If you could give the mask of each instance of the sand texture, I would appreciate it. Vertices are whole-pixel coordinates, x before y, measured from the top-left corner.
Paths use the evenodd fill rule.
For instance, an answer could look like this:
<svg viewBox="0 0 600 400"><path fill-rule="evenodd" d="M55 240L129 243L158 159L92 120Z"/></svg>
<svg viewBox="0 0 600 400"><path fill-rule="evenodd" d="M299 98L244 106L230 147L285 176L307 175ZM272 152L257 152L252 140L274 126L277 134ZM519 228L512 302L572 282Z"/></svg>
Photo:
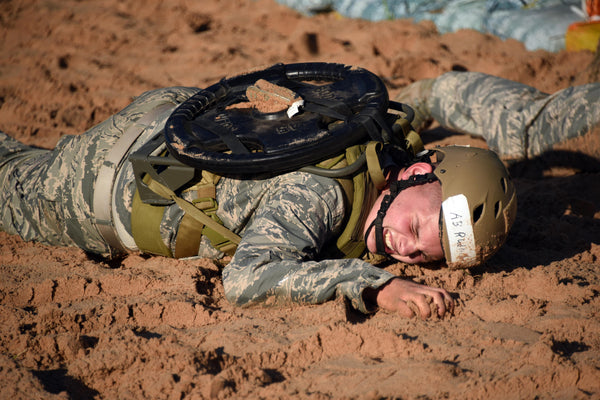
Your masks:
<svg viewBox="0 0 600 400"><path fill-rule="evenodd" d="M236 309L224 297L220 274L223 265L209 260L177 260L133 254L121 260L107 261L77 249L43 246L0 232L0 399L190 399L231 398L370 399L391 398L414 399L563 399L600 398L600 163L582 152L565 158L560 155L511 166L519 194L519 214L507 244L488 264L465 272L396 264L385 267L411 280L448 289L457 301L455 316L441 320L404 319L383 311L367 317L353 310L341 298L319 306L285 305ZM548 92L589 81L593 53L527 52L522 44L468 30L439 36L432 24L400 20L375 23L343 19L333 13L307 18L270 0L88 0L0 1L0 129L27 143L51 149L62 135L82 133L127 105L133 97L151 89L176 85L205 87L226 76L279 62L326 61L362 66L383 77L392 97L406 84L453 70L481 71L520 81ZM428 145L459 143L485 146L484 142L434 127L423 136ZM589 155L598 154L600 146L597 138L566 144L564 151L583 150Z"/></svg>

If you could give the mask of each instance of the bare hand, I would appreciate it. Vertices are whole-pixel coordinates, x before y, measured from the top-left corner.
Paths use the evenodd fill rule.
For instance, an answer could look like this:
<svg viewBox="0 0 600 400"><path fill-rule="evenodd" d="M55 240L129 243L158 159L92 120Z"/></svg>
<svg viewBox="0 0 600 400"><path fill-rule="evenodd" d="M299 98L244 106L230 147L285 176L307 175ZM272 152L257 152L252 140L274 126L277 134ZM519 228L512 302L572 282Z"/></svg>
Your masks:
<svg viewBox="0 0 600 400"><path fill-rule="evenodd" d="M415 315L413 308L416 308L418 314L423 319L431 317L431 309L430 304L432 301L437 309L437 313L440 318L443 318L447 312L451 315L454 310L454 302L451 296L446 290L439 288L435 288L396 278L390 281L377 292L376 297L377 304L380 308L396 312L403 316L409 318ZM411 308L411 304L416 306Z"/></svg>

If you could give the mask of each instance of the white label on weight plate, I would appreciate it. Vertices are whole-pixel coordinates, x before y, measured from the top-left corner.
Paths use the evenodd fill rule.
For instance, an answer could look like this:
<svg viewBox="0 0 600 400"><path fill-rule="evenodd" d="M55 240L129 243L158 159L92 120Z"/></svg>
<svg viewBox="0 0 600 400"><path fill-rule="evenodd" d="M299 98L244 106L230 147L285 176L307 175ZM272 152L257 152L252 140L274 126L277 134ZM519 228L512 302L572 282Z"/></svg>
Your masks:
<svg viewBox="0 0 600 400"><path fill-rule="evenodd" d="M296 101L288 108L287 112L288 118L292 118L292 117L300 112L300 110L304 105L304 100L300 99L301 100Z"/></svg>

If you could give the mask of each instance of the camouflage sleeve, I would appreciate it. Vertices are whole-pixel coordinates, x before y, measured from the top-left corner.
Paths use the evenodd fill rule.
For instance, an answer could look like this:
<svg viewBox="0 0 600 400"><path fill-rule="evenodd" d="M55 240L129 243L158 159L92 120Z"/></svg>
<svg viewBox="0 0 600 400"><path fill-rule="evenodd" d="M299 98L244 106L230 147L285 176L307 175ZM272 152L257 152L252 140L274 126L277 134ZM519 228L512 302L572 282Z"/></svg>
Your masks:
<svg viewBox="0 0 600 400"><path fill-rule="evenodd" d="M363 312L369 312L373 309L363 301L362 292L367 287L378 288L391 279L395 275L357 259L324 260L316 261L319 251L324 243L331 239L332 231L339 229L343 215L343 209L336 205L341 204L341 194L338 185L321 186L310 179L301 184L296 181L272 189L256 211L252 221L244 231L243 239L230 263L223 271L223 280L226 296L233 304L244 305L265 301L271 299L304 303L320 303L331 299L338 295L347 297L355 308Z"/></svg>
<svg viewBox="0 0 600 400"><path fill-rule="evenodd" d="M491 149L497 152L504 158L521 159L538 155L562 142L588 133L600 123L600 82L566 88L551 95L524 84L477 72L448 72L435 79L427 104L432 117L442 125L455 130L484 138Z"/></svg>

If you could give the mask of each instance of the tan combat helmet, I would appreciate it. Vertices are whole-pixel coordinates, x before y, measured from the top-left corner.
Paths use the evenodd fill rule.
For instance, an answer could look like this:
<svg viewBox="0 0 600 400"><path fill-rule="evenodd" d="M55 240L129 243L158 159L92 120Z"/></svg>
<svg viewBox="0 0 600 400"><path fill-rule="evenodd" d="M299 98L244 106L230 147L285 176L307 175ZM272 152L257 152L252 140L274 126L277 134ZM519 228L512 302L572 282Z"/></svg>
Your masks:
<svg viewBox="0 0 600 400"><path fill-rule="evenodd" d="M453 269L466 268L481 264L490 257L502 246L515 219L517 209L516 190L505 167L494 152L480 148L457 146L449 146L435 149L438 165L433 172L441 182L442 192L441 224L440 231L442 246L448 266Z"/></svg>

